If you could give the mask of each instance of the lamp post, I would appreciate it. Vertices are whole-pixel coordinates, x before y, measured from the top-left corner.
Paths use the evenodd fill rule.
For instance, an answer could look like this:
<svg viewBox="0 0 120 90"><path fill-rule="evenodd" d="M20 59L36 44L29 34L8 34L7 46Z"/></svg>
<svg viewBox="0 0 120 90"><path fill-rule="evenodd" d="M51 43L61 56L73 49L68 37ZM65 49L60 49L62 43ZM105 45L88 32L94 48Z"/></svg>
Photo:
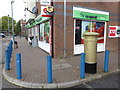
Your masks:
<svg viewBox="0 0 120 90"><path fill-rule="evenodd" d="M12 39L14 44L14 28L13 15L13 5L14 1L12 0L11 3L11 8L12 20L12 34L13 38Z"/></svg>
<svg viewBox="0 0 120 90"><path fill-rule="evenodd" d="M66 0L64 0L64 57L66 57Z"/></svg>

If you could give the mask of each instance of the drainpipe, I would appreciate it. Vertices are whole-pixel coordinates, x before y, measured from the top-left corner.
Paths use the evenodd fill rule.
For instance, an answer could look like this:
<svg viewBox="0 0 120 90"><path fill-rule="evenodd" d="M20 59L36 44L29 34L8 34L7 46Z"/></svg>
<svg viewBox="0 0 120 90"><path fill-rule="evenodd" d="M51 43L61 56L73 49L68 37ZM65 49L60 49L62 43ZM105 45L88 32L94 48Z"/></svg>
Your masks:
<svg viewBox="0 0 120 90"><path fill-rule="evenodd" d="M66 56L66 0L64 0L64 59Z"/></svg>

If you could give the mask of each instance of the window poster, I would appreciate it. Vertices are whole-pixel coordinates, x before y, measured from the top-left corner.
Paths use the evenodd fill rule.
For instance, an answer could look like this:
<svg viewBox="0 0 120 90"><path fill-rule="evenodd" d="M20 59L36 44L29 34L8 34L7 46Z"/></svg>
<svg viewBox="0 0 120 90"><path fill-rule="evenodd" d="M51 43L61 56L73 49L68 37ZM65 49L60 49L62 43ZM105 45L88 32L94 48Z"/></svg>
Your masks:
<svg viewBox="0 0 120 90"><path fill-rule="evenodd" d="M43 23L41 24L40 25L40 41L44 41L44 23Z"/></svg>
<svg viewBox="0 0 120 90"><path fill-rule="evenodd" d="M49 43L50 31L49 32L50 28L50 22L45 22L47 23L43 23L45 24L44 27L44 39L46 43Z"/></svg>
<svg viewBox="0 0 120 90"><path fill-rule="evenodd" d="M50 22L49 21L41 24L40 25L40 41L47 43L49 43L50 33Z"/></svg>
<svg viewBox="0 0 120 90"><path fill-rule="evenodd" d="M100 34L98 37L98 43L104 43L104 31L105 23L104 22L100 22L86 21L82 21L82 28L81 32L82 30L81 35L82 33L81 38L81 44L84 44L84 38L83 33L86 32L96 32Z"/></svg>
<svg viewBox="0 0 120 90"><path fill-rule="evenodd" d="M81 39L81 20L76 20L75 33L75 44L82 44L80 43Z"/></svg>

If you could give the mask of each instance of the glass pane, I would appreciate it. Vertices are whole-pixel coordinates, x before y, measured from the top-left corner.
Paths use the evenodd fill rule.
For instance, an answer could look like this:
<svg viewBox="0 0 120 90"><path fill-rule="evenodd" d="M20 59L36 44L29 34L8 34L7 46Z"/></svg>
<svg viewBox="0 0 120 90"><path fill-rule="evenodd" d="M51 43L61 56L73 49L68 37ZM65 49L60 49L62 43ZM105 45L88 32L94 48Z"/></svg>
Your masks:
<svg viewBox="0 0 120 90"><path fill-rule="evenodd" d="M50 22L46 22L44 28L44 41L47 43L49 43L50 29Z"/></svg>
<svg viewBox="0 0 120 90"><path fill-rule="evenodd" d="M77 44L81 44L80 40L81 42L81 20L76 20L75 33L75 46Z"/></svg>
<svg viewBox="0 0 120 90"><path fill-rule="evenodd" d="M91 25L91 21L82 21L82 27L81 40L81 44L84 44L84 38L83 33L88 32L90 32Z"/></svg>
<svg viewBox="0 0 120 90"><path fill-rule="evenodd" d="M98 37L98 43L104 43L104 34L105 22L93 22L94 30L93 28L92 32L96 32L100 34Z"/></svg>
<svg viewBox="0 0 120 90"><path fill-rule="evenodd" d="M104 43L104 32L105 22L100 22L86 21L82 21L82 31L81 35L82 33L81 38L81 44L84 44L84 38L83 33L86 32L96 32L100 34L98 37L98 43ZM91 28L92 26L92 30Z"/></svg>
<svg viewBox="0 0 120 90"><path fill-rule="evenodd" d="M49 43L50 31L50 22L49 21L41 24L40 25L40 41L42 41L46 43Z"/></svg>
<svg viewBox="0 0 120 90"><path fill-rule="evenodd" d="M44 41L44 23L43 23L41 24L40 25L40 41Z"/></svg>

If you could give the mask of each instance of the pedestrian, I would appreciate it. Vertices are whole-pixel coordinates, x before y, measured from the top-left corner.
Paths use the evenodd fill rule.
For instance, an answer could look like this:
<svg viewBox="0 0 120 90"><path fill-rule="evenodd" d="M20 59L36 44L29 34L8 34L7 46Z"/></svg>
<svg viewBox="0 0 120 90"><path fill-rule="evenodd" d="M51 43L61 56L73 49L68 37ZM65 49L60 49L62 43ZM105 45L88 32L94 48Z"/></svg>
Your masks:
<svg viewBox="0 0 120 90"><path fill-rule="evenodd" d="M18 42L16 41L14 41L14 48L18 48Z"/></svg>
<svg viewBox="0 0 120 90"><path fill-rule="evenodd" d="M29 44L32 46L32 42L34 37L32 36L31 35Z"/></svg>

